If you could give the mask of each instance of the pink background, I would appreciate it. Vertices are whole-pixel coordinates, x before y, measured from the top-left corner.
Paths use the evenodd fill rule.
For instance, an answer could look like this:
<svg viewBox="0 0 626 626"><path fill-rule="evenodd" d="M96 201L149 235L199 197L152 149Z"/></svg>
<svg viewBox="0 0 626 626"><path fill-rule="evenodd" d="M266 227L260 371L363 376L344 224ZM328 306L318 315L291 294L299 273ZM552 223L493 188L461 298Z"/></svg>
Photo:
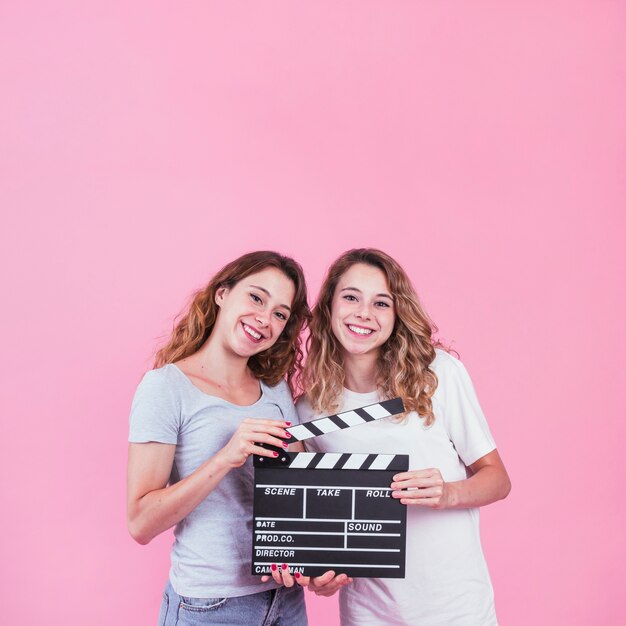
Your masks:
<svg viewBox="0 0 626 626"><path fill-rule="evenodd" d="M273 248L295 255L305 267L313 296L329 261L349 246L378 246L396 256L410 272L428 310L469 368L515 486L508 500L483 509L482 530L502 626L623 624L625 517L623 469L625 337L624 330L625 213L626 9L624 2L227 2L8 2L0 4L0 183L3 322L0 577L2 624L154 625L168 567L169 533L143 548L133 543L125 528L125 472L127 417L132 395L157 343L193 289L203 284L221 264L250 249ZM335 600L308 598L312 626L338 624Z"/></svg>

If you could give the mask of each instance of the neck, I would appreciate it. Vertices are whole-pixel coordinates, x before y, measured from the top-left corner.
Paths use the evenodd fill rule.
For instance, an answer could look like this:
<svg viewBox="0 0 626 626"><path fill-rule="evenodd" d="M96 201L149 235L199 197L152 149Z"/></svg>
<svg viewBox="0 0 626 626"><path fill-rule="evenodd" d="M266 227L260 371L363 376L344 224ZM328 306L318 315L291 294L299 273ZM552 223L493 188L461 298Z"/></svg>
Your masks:
<svg viewBox="0 0 626 626"><path fill-rule="evenodd" d="M344 354L344 367L345 375L344 384L347 389L359 393L365 393L374 391L378 388L377 371L377 364L378 352L359 355Z"/></svg>
<svg viewBox="0 0 626 626"><path fill-rule="evenodd" d="M252 375L247 366L248 362L247 358L239 356L228 350L224 346L219 340L216 334L212 334L195 355L200 370L204 372L208 378L227 387L235 387L240 386L242 382L250 379Z"/></svg>

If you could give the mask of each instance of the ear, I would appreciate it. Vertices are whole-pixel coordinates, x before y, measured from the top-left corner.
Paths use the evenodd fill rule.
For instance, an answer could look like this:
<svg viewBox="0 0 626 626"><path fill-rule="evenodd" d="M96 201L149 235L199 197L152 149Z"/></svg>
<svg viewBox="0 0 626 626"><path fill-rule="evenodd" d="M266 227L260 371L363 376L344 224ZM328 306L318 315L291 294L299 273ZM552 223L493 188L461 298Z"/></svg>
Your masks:
<svg viewBox="0 0 626 626"><path fill-rule="evenodd" d="M224 299L228 292L229 291L227 287L223 286L217 289L215 296L215 301L218 306L218 307L223 303Z"/></svg>

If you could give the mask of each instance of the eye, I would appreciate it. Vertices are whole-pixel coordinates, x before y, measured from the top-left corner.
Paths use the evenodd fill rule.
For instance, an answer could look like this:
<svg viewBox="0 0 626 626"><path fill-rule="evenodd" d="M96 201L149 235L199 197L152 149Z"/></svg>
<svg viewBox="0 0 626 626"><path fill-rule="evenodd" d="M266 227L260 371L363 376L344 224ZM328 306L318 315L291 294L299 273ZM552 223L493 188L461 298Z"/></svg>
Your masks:
<svg viewBox="0 0 626 626"><path fill-rule="evenodd" d="M390 304L387 302L383 301L379 301L375 303L375 305L381 308L390 308Z"/></svg>
<svg viewBox="0 0 626 626"><path fill-rule="evenodd" d="M351 302L356 302L357 300L357 299L354 295L350 294L347 294L343 296L344 299Z"/></svg>
<svg viewBox="0 0 626 626"><path fill-rule="evenodd" d="M255 303L260 304L262 303L262 299L257 295L253 293L250 293L250 297Z"/></svg>
<svg viewBox="0 0 626 626"><path fill-rule="evenodd" d="M279 311L278 311L274 314L282 321L287 321L288 317L283 313Z"/></svg>

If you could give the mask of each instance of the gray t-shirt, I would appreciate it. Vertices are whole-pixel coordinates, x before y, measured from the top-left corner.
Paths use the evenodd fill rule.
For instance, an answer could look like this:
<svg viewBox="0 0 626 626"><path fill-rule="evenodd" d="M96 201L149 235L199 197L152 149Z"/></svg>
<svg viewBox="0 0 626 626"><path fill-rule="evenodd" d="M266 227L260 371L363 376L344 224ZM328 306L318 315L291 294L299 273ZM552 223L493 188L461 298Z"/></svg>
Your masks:
<svg viewBox="0 0 626 626"><path fill-rule="evenodd" d="M242 420L249 418L284 420L299 423L288 386L284 381L272 388L261 382L262 397L251 406L239 406L203 392L175 365L169 364L161 368L147 372L137 389L131 409L129 443L158 442L177 445L170 482L174 483L190 474L226 445ZM185 518L178 523L174 531L175 539L171 555L170 582L179 595L204 598L233 597L246 595L277 587L274 582L262 583L259 577L251 575L253 476L252 458L241 467L230 471L210 494Z"/></svg>

